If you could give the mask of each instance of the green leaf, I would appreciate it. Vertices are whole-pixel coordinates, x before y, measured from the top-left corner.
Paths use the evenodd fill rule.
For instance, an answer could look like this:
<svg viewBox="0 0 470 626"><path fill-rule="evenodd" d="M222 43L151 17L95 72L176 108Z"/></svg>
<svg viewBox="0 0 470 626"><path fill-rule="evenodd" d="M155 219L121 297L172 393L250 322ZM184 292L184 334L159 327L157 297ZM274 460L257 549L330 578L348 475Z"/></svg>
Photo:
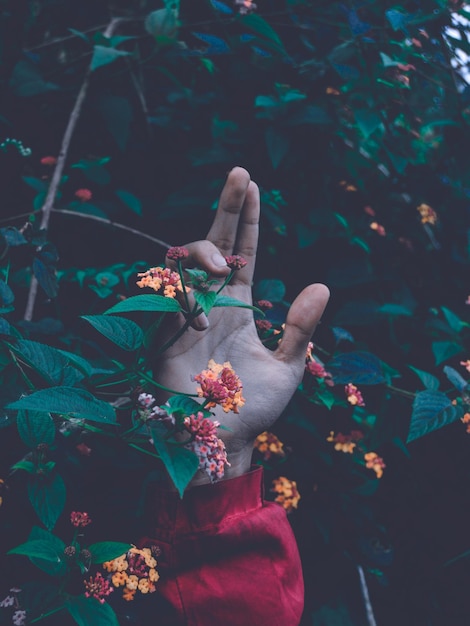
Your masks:
<svg viewBox="0 0 470 626"><path fill-rule="evenodd" d="M31 474L35 474L37 470L37 465L31 461L27 460L21 460L17 462L12 466L12 469L17 470L22 470L27 472Z"/></svg>
<svg viewBox="0 0 470 626"><path fill-rule="evenodd" d="M264 317L265 316L264 312L260 309L235 298L218 294L213 306L216 307L233 307L246 308L254 311Z"/></svg>
<svg viewBox="0 0 470 626"><path fill-rule="evenodd" d="M407 28L406 27L410 20L410 16L403 12L396 9L390 9L384 12L387 19L392 27L394 31L402 29L406 32Z"/></svg>
<svg viewBox="0 0 470 626"><path fill-rule="evenodd" d="M169 398L167 402L160 407L169 413L169 414L180 413L186 416L199 412L203 412L207 418L211 415L210 411L205 410L201 404L194 399L190 397L182 395L177 395Z"/></svg>
<svg viewBox="0 0 470 626"><path fill-rule="evenodd" d="M450 358L463 351L463 347L453 342L447 341L437 341L432 343L432 349L434 356L436 365L439 365Z"/></svg>
<svg viewBox="0 0 470 626"><path fill-rule="evenodd" d="M12 290L4 280L0 280L0 302L2 307L7 307L13 304L15 298L14 294Z"/></svg>
<svg viewBox="0 0 470 626"><path fill-rule="evenodd" d="M326 389L319 389L315 394L314 398L329 409L331 409L337 401L336 397L330 390Z"/></svg>
<svg viewBox="0 0 470 626"><path fill-rule="evenodd" d="M43 443L49 445L53 443L55 436L55 426L50 414L46 412L28 411L18 411L17 424L19 434L24 443L30 448L35 449L39 444Z"/></svg>
<svg viewBox="0 0 470 626"><path fill-rule="evenodd" d="M286 292L286 288L283 282L277 279L263 279L256 284L255 290L256 300L261 300L265 299L274 303L283 301Z"/></svg>
<svg viewBox="0 0 470 626"><path fill-rule="evenodd" d="M335 384L346 384L350 383L364 385L374 385L384 383L386 380L382 372L381 362L376 356L371 353L362 351L338 354L329 361L327 367L328 371L332 374Z"/></svg>
<svg viewBox="0 0 470 626"><path fill-rule="evenodd" d="M170 8L163 8L154 11L147 16L144 26L147 32L155 38L156 42L162 45L173 43L176 39L178 32L179 23L178 18L178 11Z"/></svg>
<svg viewBox="0 0 470 626"><path fill-rule="evenodd" d="M118 190L114 193L119 197L121 201L129 207L132 211L138 215L142 215L142 204L139 198L130 192L125 190Z"/></svg>
<svg viewBox="0 0 470 626"><path fill-rule="evenodd" d="M45 344L29 340L19 340L10 346L11 350L16 354L21 356L32 367L47 380L55 385L73 385L77 382L83 379L83 373L74 367L68 357L63 352Z"/></svg>
<svg viewBox="0 0 470 626"><path fill-rule="evenodd" d="M437 391L432 391L426 390L417 394L414 401L410 426L407 441L408 443L426 434L451 423L462 417L464 410L462 406L453 404L445 394Z"/></svg>
<svg viewBox="0 0 470 626"><path fill-rule="evenodd" d="M121 151L125 150L130 134L131 124L133 117L133 110L129 101L126 97L109 94L102 94L99 98L97 106L101 114L106 128L113 138ZM118 53L121 51L113 50Z"/></svg>
<svg viewBox="0 0 470 626"><path fill-rule="evenodd" d="M33 539L22 544L10 550L7 554L16 554L28 556L30 558L38 559L59 565L62 561L63 553L58 552L56 542L42 539Z"/></svg>
<svg viewBox="0 0 470 626"><path fill-rule="evenodd" d="M92 544L88 548L92 555L91 562L96 564L100 564L117 558L125 554L133 547L132 544L119 542L107 541L105 542L100 542Z"/></svg>
<svg viewBox="0 0 470 626"><path fill-rule="evenodd" d="M441 310L443 313L447 322L453 331L458 334L466 326L468 326L468 324L462 321L459 317L446 307L441 307Z"/></svg>
<svg viewBox="0 0 470 626"><path fill-rule="evenodd" d="M207 316L210 311L214 305L217 295L215 291L210 291L206 292L198 291L194 290L193 292L194 298L197 303L202 309Z"/></svg>
<svg viewBox="0 0 470 626"><path fill-rule="evenodd" d="M386 315L393 317L398 316L406 316L408 317L413 315L412 311L406 307L402 305L391 303L387 304L384 304L377 309L377 312Z"/></svg>
<svg viewBox="0 0 470 626"><path fill-rule="evenodd" d="M274 170L278 167L289 150L290 142L289 136L281 131L272 127L268 127L265 132L265 138L269 156Z"/></svg>
<svg viewBox="0 0 470 626"><path fill-rule="evenodd" d="M119 50L112 48L100 45L95 45L94 47L93 54L90 67L92 72L101 67L111 63L122 57L130 55L132 53L125 51Z"/></svg>
<svg viewBox="0 0 470 626"><path fill-rule="evenodd" d="M66 607L72 617L79 626L119 626L119 622L115 613L111 606L107 602L102 603L92 597L87 598L83 595L79 595L67 601Z"/></svg>
<svg viewBox="0 0 470 626"><path fill-rule="evenodd" d="M82 388L65 387L54 387L37 391L14 402L7 405L7 408L14 409L22 409L58 413L101 423L116 424L116 416L114 410L111 405L98 399Z"/></svg>
<svg viewBox="0 0 470 626"><path fill-rule="evenodd" d="M52 530L64 508L66 499L66 486L61 476L57 474L51 477L38 477L28 484L28 497L36 513L41 521L48 530Z"/></svg>
<svg viewBox="0 0 470 626"><path fill-rule="evenodd" d="M34 177L23 176L22 178L24 182L34 189L35 191L39 192L43 192L47 191L47 187L46 183L42 180Z"/></svg>
<svg viewBox="0 0 470 626"><path fill-rule="evenodd" d="M268 47L284 55L287 54L283 44L277 33L274 30L259 14L250 14L246 15L238 16L238 18L246 28L250 29L263 39L263 43L268 44Z"/></svg>
<svg viewBox="0 0 470 626"><path fill-rule="evenodd" d="M410 365L408 367L417 375L423 384L426 389L432 391L436 391L439 389L440 383L438 379L433 375L427 372L418 369Z"/></svg>
<svg viewBox="0 0 470 626"><path fill-rule="evenodd" d="M67 561L64 557L64 552L66 545L61 539L48 531L37 526L33 526L27 541L39 540L47 542L56 552L60 556L60 561L51 561L35 557L30 557L31 562L37 567L44 571L48 574L53 576L63 574L67 568Z"/></svg>
<svg viewBox="0 0 470 626"><path fill-rule="evenodd" d="M157 423L151 426L153 441L156 450L165 466L168 473L179 493L181 498L187 486L194 476L198 469L199 465L198 457L190 450L180 445L171 444L167 443L164 439L168 432L164 425Z"/></svg>
<svg viewBox="0 0 470 626"><path fill-rule="evenodd" d="M105 314L140 311L167 312L177 312L182 309L176 299L154 294L145 294L130 297L118 303L106 311Z"/></svg>
<svg viewBox="0 0 470 626"><path fill-rule="evenodd" d="M80 316L85 320L89 322L94 328L108 339L123 349L129 351L133 351L142 346L144 335L142 329L134 322L125 318L115 316L103 315L94 315L92 316Z"/></svg>
<svg viewBox="0 0 470 626"><path fill-rule="evenodd" d="M367 138L382 126L382 119L378 113L373 109L361 109L354 112L355 118L359 129L366 139Z"/></svg>

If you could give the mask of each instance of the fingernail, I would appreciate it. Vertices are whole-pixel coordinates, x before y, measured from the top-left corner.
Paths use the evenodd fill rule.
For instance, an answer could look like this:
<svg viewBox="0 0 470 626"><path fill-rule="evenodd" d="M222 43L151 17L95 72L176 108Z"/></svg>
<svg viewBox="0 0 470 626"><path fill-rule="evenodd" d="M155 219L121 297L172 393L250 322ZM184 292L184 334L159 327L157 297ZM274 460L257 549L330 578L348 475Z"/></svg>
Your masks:
<svg viewBox="0 0 470 626"><path fill-rule="evenodd" d="M227 265L225 258L222 255L218 253L214 253L212 256L212 262L218 267L223 267Z"/></svg>
<svg viewBox="0 0 470 626"><path fill-rule="evenodd" d="M196 330L204 330L208 328L209 326L209 322L207 316L203 313L202 312L199 316L194 319L193 324Z"/></svg>

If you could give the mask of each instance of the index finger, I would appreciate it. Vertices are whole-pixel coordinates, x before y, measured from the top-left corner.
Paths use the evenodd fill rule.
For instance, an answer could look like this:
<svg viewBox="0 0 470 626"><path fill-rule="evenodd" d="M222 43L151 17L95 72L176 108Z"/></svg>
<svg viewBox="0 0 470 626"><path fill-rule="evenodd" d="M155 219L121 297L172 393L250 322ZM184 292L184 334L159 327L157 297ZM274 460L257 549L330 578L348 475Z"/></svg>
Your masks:
<svg viewBox="0 0 470 626"><path fill-rule="evenodd" d="M207 235L206 239L212 242L221 252L225 256L233 254L235 243L237 238L238 226L241 213L250 181L250 175L244 168L236 167L228 175L227 180L221 193L216 214L212 225Z"/></svg>

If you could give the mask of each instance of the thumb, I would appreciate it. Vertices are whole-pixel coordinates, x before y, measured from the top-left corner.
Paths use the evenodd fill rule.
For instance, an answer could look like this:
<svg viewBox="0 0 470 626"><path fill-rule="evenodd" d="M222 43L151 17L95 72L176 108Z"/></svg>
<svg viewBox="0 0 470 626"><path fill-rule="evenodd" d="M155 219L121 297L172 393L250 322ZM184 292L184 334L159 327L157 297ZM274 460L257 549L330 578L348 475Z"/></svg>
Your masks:
<svg viewBox="0 0 470 626"><path fill-rule="evenodd" d="M308 343L317 325L321 318L328 302L330 293L327 287L322 284L312 284L303 289L294 301L289 310L286 321L283 337L279 345L274 354L277 359L288 362L291 362L305 358Z"/></svg>

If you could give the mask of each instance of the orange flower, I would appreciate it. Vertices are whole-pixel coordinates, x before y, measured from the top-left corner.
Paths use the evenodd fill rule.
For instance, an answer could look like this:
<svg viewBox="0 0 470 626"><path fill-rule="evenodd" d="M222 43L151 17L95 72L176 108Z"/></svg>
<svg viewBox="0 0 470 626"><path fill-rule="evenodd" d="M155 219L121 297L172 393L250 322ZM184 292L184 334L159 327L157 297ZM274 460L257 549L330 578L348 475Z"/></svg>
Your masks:
<svg viewBox="0 0 470 626"><path fill-rule="evenodd" d="M386 466L382 458L378 456L375 452L369 452L364 455L365 462L368 469L373 469L376 474L377 478L381 478L383 474L383 470Z"/></svg>
<svg viewBox="0 0 470 626"><path fill-rule="evenodd" d="M465 413L461 420L465 425L466 423L466 431L469 435L470 433L470 413Z"/></svg>
<svg viewBox="0 0 470 626"><path fill-rule="evenodd" d="M371 223L370 226L371 229L376 231L380 236L385 236L386 234L385 228L380 224L379 223L374 221L374 222Z"/></svg>
<svg viewBox="0 0 470 626"><path fill-rule="evenodd" d="M283 443L279 440L277 436L272 433L265 431L256 438L254 443L254 447L262 454L265 461L269 460L273 455L277 455L282 457L286 455L283 449Z"/></svg>
<svg viewBox="0 0 470 626"><path fill-rule="evenodd" d="M437 222L437 213L428 205L423 203L418 206L417 209L421 216L421 222L424 224L428 223L434 226Z"/></svg>
<svg viewBox="0 0 470 626"><path fill-rule="evenodd" d="M339 432L339 433L335 435L334 431L331 431L329 437L327 437L327 441L332 442L336 445L334 445L335 450L344 452L345 453L353 453L357 441L363 438L363 432L354 430L349 435L345 435Z"/></svg>
<svg viewBox="0 0 470 626"><path fill-rule="evenodd" d="M281 475L279 478L273 480L271 491L278 494L275 499L289 514L294 508L298 508L298 503L301 497L298 491L296 482L291 480Z"/></svg>

